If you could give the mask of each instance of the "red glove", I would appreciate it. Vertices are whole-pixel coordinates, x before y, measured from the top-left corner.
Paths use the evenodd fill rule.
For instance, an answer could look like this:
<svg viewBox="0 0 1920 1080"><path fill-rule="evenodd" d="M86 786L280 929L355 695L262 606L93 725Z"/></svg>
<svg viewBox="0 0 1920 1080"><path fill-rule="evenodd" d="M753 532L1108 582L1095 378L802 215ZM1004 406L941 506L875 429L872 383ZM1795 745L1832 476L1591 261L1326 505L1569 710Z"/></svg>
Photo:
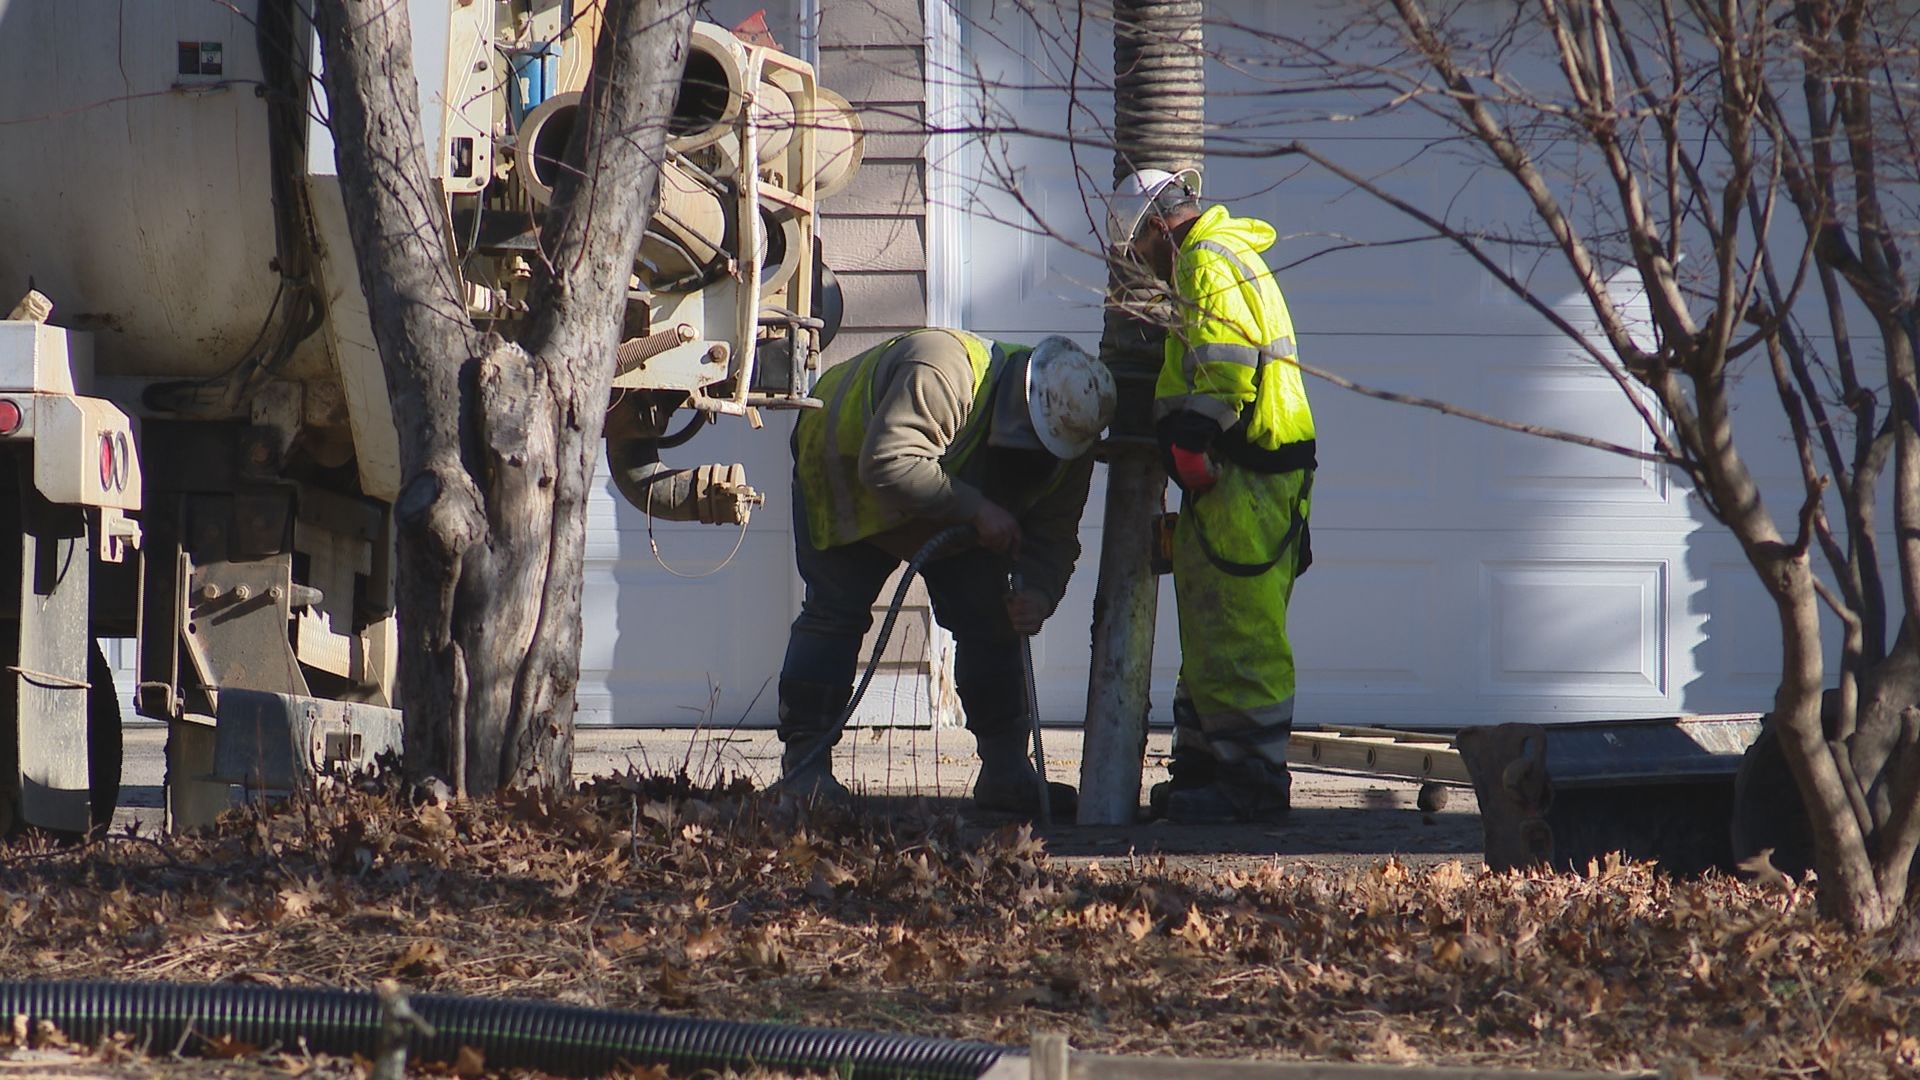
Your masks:
<svg viewBox="0 0 1920 1080"><path fill-rule="evenodd" d="M1173 446L1170 451L1176 481L1187 491L1194 494L1204 493L1214 487L1218 479L1218 473L1208 455L1204 452Z"/></svg>

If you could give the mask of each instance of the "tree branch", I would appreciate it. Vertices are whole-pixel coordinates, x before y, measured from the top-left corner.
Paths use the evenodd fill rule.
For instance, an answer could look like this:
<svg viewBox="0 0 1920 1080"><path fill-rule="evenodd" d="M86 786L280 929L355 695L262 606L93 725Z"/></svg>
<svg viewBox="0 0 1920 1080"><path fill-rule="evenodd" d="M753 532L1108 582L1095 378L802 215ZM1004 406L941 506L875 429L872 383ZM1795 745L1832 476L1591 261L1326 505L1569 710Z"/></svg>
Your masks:
<svg viewBox="0 0 1920 1080"><path fill-rule="evenodd" d="M1554 236L1616 354L1631 368L1652 363L1653 358L1643 352L1628 333L1595 260L1566 216L1534 161L1492 114L1454 60L1450 49L1435 31L1420 0L1392 0L1411 41L1448 90L1480 140L1525 191L1541 221ZM1668 330L1676 339L1692 335L1684 317ZM1648 283L1648 287L1673 292L1670 267L1662 280Z"/></svg>
<svg viewBox="0 0 1920 1080"><path fill-rule="evenodd" d="M1489 256L1478 243L1440 219L1304 145L1289 143L1289 151L1300 155L1402 213L1417 220L1459 247L1506 287L1518 299L1529 306L1585 352L1615 381L1641 418L1659 450L1658 458L1694 473L1696 469L1685 453L1671 441L1660 422L1634 388L1633 379L1614 356L1608 354L1503 266Z"/></svg>

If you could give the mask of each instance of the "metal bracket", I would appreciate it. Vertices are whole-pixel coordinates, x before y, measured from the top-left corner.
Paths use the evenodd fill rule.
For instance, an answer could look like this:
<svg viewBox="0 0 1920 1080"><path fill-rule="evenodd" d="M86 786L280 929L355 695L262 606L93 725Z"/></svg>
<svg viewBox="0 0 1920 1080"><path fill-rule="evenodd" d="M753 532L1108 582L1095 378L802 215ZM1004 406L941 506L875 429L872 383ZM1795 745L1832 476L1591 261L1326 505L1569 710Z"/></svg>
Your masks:
<svg viewBox="0 0 1920 1080"><path fill-rule="evenodd" d="M98 555L103 562L122 563L129 551L140 547L143 536L139 523L128 517L117 508L102 507L97 510L98 518L95 529L98 543Z"/></svg>
<svg viewBox="0 0 1920 1080"><path fill-rule="evenodd" d="M397 710L371 705L232 688L221 695L212 778L218 782L239 785L255 793L285 793L308 787L316 777L339 771L368 767L381 753L400 752L403 715Z"/></svg>

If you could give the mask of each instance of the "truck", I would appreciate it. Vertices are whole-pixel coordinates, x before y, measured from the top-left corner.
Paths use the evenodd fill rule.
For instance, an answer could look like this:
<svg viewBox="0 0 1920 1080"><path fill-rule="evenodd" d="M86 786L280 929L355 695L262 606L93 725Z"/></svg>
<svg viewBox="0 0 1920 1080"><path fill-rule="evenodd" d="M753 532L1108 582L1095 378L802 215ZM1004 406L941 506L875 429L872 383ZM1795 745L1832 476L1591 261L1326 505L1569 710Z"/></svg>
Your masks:
<svg viewBox="0 0 1920 1080"><path fill-rule="evenodd" d="M173 827L201 825L229 805L235 786L284 791L323 769L366 762L399 743L392 503L401 485L396 424L355 263L328 131L310 0L0 1L0 334L0 824L0 835L28 826L76 835L109 822L119 789L122 715L102 641L132 640L135 711L168 725L166 807ZM661 174L657 208L632 274L607 427L608 458L619 490L658 518L742 524L760 499L737 464L672 469L659 456L711 420L808 405L811 380L839 323L840 297L818 248L815 209L858 170L863 137L855 111L754 21L735 29L696 23ZM426 148L447 207L447 257L460 267L474 316L508 333L523 314L531 248L580 104L601 12L594 0L409 0Z"/></svg>

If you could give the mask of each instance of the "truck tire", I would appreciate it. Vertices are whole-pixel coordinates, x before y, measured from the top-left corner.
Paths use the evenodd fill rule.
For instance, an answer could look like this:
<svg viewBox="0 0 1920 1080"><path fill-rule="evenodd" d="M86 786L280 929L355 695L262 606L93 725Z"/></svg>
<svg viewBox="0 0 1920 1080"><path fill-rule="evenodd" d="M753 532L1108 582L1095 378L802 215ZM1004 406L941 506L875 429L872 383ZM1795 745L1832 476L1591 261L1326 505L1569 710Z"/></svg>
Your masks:
<svg viewBox="0 0 1920 1080"><path fill-rule="evenodd" d="M120 792L123 762L123 740L122 713L110 666L98 639L91 639L88 678L90 685L87 709L87 746L89 777L89 802L92 831L97 834L105 832L111 825Z"/></svg>

